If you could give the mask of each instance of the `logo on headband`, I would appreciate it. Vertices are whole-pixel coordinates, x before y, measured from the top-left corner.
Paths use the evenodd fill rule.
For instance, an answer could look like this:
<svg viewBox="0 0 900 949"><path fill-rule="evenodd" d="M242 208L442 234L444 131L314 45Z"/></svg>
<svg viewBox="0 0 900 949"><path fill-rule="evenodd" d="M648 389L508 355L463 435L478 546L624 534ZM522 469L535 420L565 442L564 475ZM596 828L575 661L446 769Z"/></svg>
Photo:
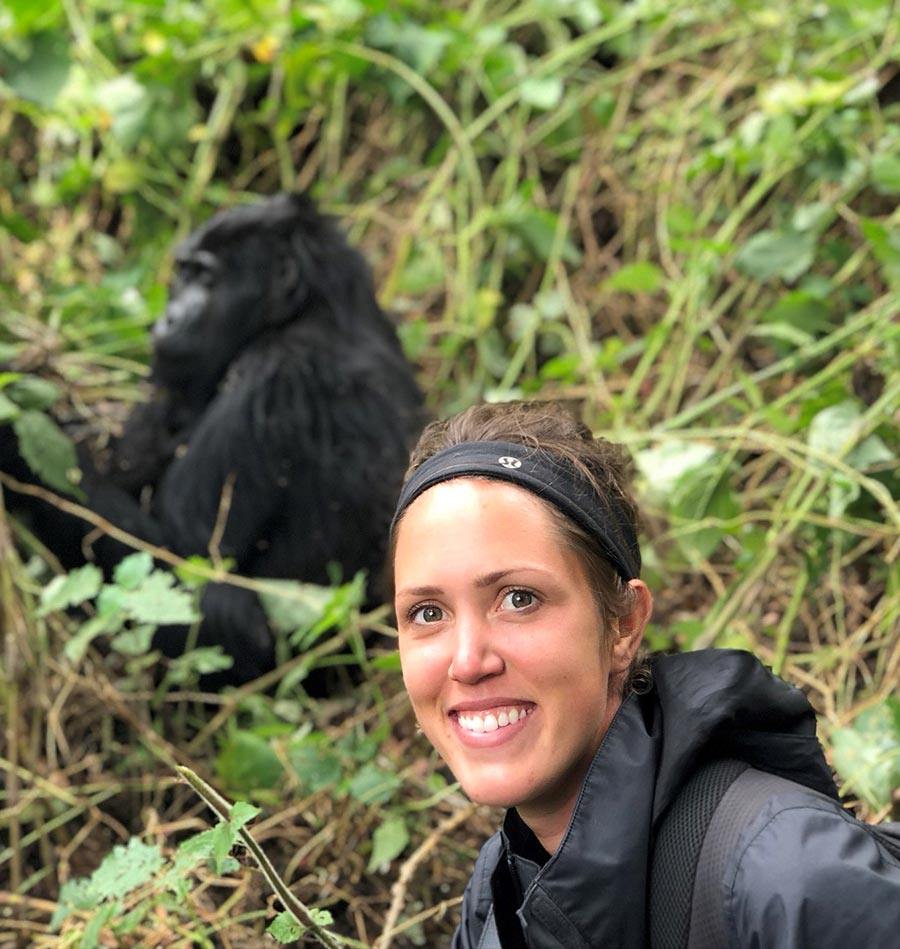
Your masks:
<svg viewBox="0 0 900 949"><path fill-rule="evenodd" d="M509 469L516 469L520 468L522 464L521 460L511 456L500 456L497 460L500 465Z"/></svg>

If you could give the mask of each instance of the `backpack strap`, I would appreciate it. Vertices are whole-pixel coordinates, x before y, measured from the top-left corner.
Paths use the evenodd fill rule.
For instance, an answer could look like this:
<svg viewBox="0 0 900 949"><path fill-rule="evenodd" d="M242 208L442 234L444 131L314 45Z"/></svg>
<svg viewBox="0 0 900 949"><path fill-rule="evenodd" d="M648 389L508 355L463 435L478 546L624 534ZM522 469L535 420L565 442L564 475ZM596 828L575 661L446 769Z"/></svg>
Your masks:
<svg viewBox="0 0 900 949"><path fill-rule="evenodd" d="M725 907L721 886L728 864L742 833L769 800L779 794L798 790L802 786L785 778L755 769L740 761L721 759L704 764L686 783L662 819L653 851L649 900L651 946L655 949L718 949L729 944ZM859 823L893 859L900 859L900 824L870 825Z"/></svg>
<svg viewBox="0 0 900 949"><path fill-rule="evenodd" d="M655 949L686 949L691 931L695 884L701 852L710 824L728 790L749 767L748 763L732 759L715 759L701 766L684 785L660 822L652 852L649 897L649 919L650 945ZM719 948L727 942L711 943Z"/></svg>
<svg viewBox="0 0 900 949"><path fill-rule="evenodd" d="M727 927L722 889L727 864L736 847L741 834L769 799L779 793L798 789L798 784L779 776L747 767L734 781L723 795L708 825L696 869L688 940L683 944L690 949L717 949L728 944Z"/></svg>

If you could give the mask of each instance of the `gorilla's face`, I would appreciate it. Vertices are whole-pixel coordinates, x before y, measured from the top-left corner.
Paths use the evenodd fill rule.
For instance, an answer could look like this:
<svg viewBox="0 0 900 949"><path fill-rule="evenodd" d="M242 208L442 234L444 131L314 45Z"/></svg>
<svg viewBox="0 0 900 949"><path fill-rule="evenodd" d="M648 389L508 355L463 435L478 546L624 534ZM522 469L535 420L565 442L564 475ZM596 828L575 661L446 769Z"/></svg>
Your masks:
<svg viewBox="0 0 900 949"><path fill-rule="evenodd" d="M266 240L258 235L230 235L225 241L214 232L201 232L188 239L177 251L166 311L153 328L154 367L160 379L172 381L186 378L218 380L234 357L266 326L281 321L274 319L278 292L274 286L281 269L281 249L276 241Z"/></svg>

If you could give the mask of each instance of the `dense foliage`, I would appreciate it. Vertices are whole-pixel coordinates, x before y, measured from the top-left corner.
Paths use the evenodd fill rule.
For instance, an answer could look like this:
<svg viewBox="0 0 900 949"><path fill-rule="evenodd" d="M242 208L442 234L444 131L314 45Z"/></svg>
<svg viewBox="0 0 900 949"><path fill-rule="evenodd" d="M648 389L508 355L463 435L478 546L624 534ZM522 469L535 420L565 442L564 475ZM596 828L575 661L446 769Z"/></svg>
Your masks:
<svg viewBox="0 0 900 949"><path fill-rule="evenodd" d="M714 645L747 647L809 693L846 791L870 820L888 815L900 784L900 582L896 412L900 398L900 18L889 0L771 3L761 0L534 0L530 2L138 0L7 0L0 11L0 421L14 424L23 452L63 503L77 503L72 448L56 422L102 446L144 389L150 324L163 310L171 245L216 208L282 189L310 189L364 250L437 415L485 398L563 398L595 428L633 449L645 518L645 576L657 598L649 645L660 650ZM469 807L413 730L393 654L362 655L363 630L386 632L384 611L361 615L361 580L333 590L257 583L288 646L306 650L263 681L200 703L195 678L219 657L194 653L156 679L146 652L155 624L192 619L197 587L228 564L182 563L177 582L138 552L106 583L93 567L54 580L54 560L12 515L0 516L0 598L5 635L0 888L10 930L35 945L249 945L275 915L260 875L227 855L255 810L240 804L207 836L207 811L172 766L188 765L228 793L261 806L252 833L317 923L362 943L436 945L452 927L454 905L493 815ZM302 682L315 665L363 666L363 681L338 699L309 699ZM286 940L300 932L291 913L278 915L274 934Z"/></svg>

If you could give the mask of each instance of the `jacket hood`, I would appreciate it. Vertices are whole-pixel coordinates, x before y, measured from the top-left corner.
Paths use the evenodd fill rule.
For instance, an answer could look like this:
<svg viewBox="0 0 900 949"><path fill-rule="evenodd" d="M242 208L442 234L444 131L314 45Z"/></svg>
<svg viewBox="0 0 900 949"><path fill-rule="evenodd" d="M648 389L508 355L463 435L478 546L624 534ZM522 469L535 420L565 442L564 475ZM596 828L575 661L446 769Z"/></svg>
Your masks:
<svg viewBox="0 0 900 949"><path fill-rule="evenodd" d="M774 676L751 654L734 650L708 650L656 658L651 662L653 686L646 694L628 696L618 711L591 765L562 842L528 887L520 914L531 944L568 947L616 946L625 949L646 946L646 899L649 858L654 832L661 816L701 761L710 757L733 757L836 797L835 787L815 734L815 713L802 693Z"/></svg>

